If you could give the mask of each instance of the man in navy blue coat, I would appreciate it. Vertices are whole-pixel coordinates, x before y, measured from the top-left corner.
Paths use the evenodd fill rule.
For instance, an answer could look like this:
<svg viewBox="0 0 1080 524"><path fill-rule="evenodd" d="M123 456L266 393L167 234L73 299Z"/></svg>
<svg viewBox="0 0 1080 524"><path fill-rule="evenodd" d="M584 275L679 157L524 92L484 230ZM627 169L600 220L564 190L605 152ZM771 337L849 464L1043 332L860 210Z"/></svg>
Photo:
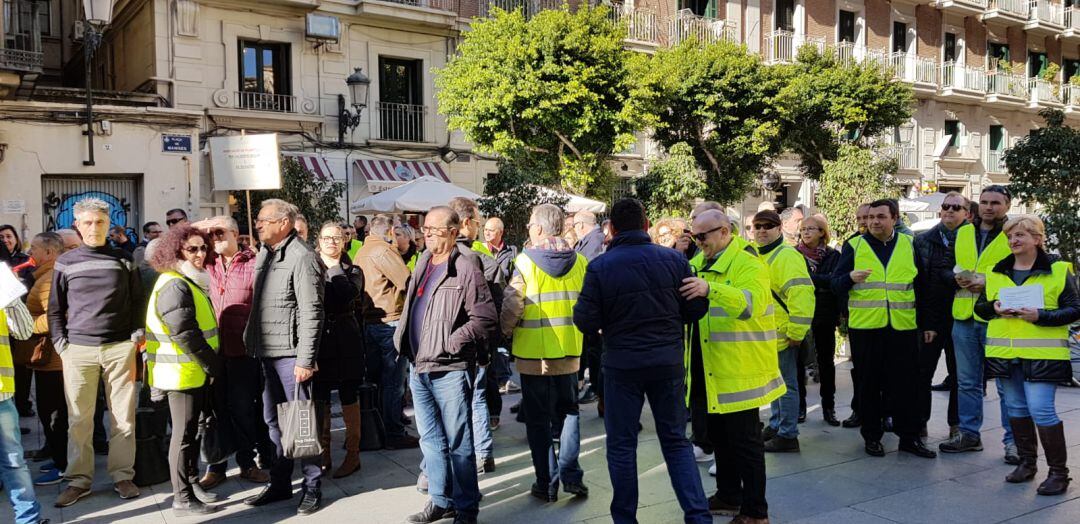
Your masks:
<svg viewBox="0 0 1080 524"><path fill-rule="evenodd" d="M638 498L636 451L641 412L645 398L649 400L662 450L673 488L684 512L686 522L712 523L691 445L685 435L688 414L685 402L684 325L702 318L708 309L708 300L702 297L687 300L680 291L686 279L693 276L686 258L675 250L653 244L647 234L648 222L643 204L635 199L622 199L613 206L610 219L614 235L606 252L588 264L583 289L574 308L574 324L587 336L600 334L603 338L604 353L602 357L606 409L607 459L614 494L610 508L616 524L634 522Z"/></svg>

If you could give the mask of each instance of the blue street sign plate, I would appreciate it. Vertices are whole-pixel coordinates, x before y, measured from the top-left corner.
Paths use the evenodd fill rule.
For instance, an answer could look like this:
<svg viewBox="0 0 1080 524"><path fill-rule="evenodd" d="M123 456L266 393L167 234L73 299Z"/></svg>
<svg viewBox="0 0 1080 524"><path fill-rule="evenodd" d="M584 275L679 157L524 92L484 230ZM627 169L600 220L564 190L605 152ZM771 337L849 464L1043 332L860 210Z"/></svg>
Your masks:
<svg viewBox="0 0 1080 524"><path fill-rule="evenodd" d="M183 153L188 154L192 153L192 137L189 135L162 135L162 151L166 153Z"/></svg>

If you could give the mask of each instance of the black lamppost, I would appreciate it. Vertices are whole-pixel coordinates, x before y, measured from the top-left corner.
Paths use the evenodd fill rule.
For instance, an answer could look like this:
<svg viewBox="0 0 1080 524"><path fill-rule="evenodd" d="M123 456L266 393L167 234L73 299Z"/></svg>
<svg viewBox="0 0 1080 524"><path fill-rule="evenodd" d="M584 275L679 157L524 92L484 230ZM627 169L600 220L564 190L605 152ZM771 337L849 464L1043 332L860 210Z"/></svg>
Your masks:
<svg viewBox="0 0 1080 524"><path fill-rule="evenodd" d="M358 126L362 110L367 106L370 83L370 79L363 73L362 68L357 67L351 75L346 79L346 83L349 88L352 105L356 112L348 110L344 95L338 95L339 117L339 134L338 147L344 147L344 135L351 129Z"/></svg>
<svg viewBox="0 0 1080 524"><path fill-rule="evenodd" d="M92 107L93 103L92 92L92 62L93 54L100 45L104 29L111 21L113 4L113 0L83 0L83 4L86 23L83 45L84 50L86 96L86 129L84 133L87 137L88 143L88 159L82 163L86 166L95 166L93 140L94 136Z"/></svg>

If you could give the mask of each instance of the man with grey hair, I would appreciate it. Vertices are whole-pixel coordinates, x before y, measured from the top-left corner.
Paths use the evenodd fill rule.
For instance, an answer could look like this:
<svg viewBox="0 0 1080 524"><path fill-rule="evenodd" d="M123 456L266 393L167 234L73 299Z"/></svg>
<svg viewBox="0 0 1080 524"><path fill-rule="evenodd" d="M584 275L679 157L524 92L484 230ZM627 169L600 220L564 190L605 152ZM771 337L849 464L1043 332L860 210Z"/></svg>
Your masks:
<svg viewBox="0 0 1080 524"><path fill-rule="evenodd" d="M139 489L133 484L135 452L134 424L137 395L135 383L136 348L142 340L145 312L138 307L144 303L144 290L140 276L130 253L108 245L110 206L100 199L87 198L74 205L75 226L81 234L84 245L60 255L55 264L47 315L50 335L57 353L62 356L65 392L69 414L68 466L64 475L69 484L54 504L58 507L70 506L90 493L94 472L94 452L92 438L99 379L103 378L111 419L108 466L117 493L124 499L139 497Z"/></svg>
<svg viewBox="0 0 1080 524"><path fill-rule="evenodd" d="M54 231L61 237L65 251L69 251L77 248L82 245L82 241L79 235L75 230L69 229L61 229Z"/></svg>
<svg viewBox="0 0 1080 524"><path fill-rule="evenodd" d="M380 399L380 409L386 432L385 446L389 449L410 449L419 447L419 440L408 434L404 423L403 401L408 361L394 348L393 337L403 310L406 288L410 275L409 269L391 242L393 222L388 215L377 215L370 220L369 232L362 245L352 258L353 262L361 268L365 281L361 297L367 355L367 371L369 380L379 385Z"/></svg>
<svg viewBox="0 0 1080 524"><path fill-rule="evenodd" d="M784 209L780 214L782 224L781 228L785 243L792 246L797 245L799 237L799 228L802 221L805 217L801 208L797 206L792 206Z"/></svg>
<svg viewBox="0 0 1080 524"><path fill-rule="evenodd" d="M536 480L530 493L544 502L555 502L561 481L564 492L583 497L588 495L578 457L580 438L577 377L584 339L573 323L573 308L584 281L587 261L585 256L576 252L560 235L563 223L563 213L556 205L542 204L533 208L528 231L531 243L516 260L514 273L504 295L500 324L503 335L513 339L512 350L521 377L522 393L522 409ZM559 436L559 450L557 455L551 438L557 432Z"/></svg>
<svg viewBox="0 0 1080 524"><path fill-rule="evenodd" d="M604 235L602 230L598 227L596 217L594 213L587 211L580 211L574 214L572 223L575 234L579 240L575 248L577 252L582 254L589 261L593 260L603 252L604 244Z"/></svg>
<svg viewBox="0 0 1080 524"><path fill-rule="evenodd" d="M255 259L251 313L244 331L243 342L248 355L259 359L264 378L263 395L264 419L277 452L269 483L260 493L245 500L246 505L260 506L292 497L291 479L294 461L284 456L281 441L282 434L277 415L277 404L298 399L312 400L311 379L316 371L316 360L324 321L323 298L324 271L318 256L308 244L298 240L295 228L298 211L296 206L279 199L263 200L255 225L262 246ZM303 473L302 496L297 511L300 515L312 514L321 507L321 480L320 457L301 459Z"/></svg>

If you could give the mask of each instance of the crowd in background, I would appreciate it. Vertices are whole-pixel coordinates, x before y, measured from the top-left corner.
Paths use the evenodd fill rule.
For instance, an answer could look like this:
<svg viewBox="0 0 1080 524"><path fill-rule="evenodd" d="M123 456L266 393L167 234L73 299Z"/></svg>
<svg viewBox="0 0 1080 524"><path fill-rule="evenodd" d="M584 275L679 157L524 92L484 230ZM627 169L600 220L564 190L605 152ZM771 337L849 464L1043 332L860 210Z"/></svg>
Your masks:
<svg viewBox="0 0 1080 524"><path fill-rule="evenodd" d="M1080 318L1080 304L1072 264L1046 252L1044 223L1033 215L1008 216L1012 196L1003 186L989 186L974 203L956 192L945 195L936 227L916 235L905 227L893 199L865 203L857 211L858 232L846 239L835 238L826 217L801 206L778 211L767 205L740 223L715 202L701 202L687 218L669 217L650 222L645 206L631 198L615 203L606 219L545 204L532 209L523 246L509 245L502 219L482 216L476 202L459 197L426 212L417 228L402 217L383 215L311 225L289 201L263 200L250 236L228 215L192 222L181 208L141 227L142 240L111 221L109 204L91 197L76 203L74 229L39 233L25 245L13 226L0 226L0 257L28 291L0 313L0 412L4 455L18 458L0 479L13 502L17 523L42 521L33 486L67 483L54 505L67 507L91 494L95 454L108 454L107 469L119 498L137 498L135 424L140 401L169 413L168 461L176 515L208 515L220 509L215 492L235 461L239 478L264 487L243 503L256 507L293 498L292 429L277 408L294 400L314 400L320 454L298 458L303 478L296 513L311 515L322 507L322 477L342 478L361 471L362 397L371 395L380 420L378 437L385 449L421 449L417 487L430 501L407 522L476 522L480 507L478 476L496 471L493 433L501 426L502 394L521 390L521 401L509 409L524 424L535 476L530 494L543 502L590 495L580 463L580 405L595 402L606 427L606 457L613 490L612 519L634 523L638 497L636 454L643 402L649 400L670 479L687 522L711 522L711 515L729 515L738 523L768 522L764 453L800 453L799 426L807 420L807 383L820 383L821 415L826 425L859 428L867 455L884 456L883 435L896 433L900 451L931 460L938 454L925 445L933 390L948 391L950 439L938 447L945 453L980 452L984 384L994 377L1004 424L1003 458L1015 467L1005 480L1021 483L1035 478L1039 443L1050 471L1037 493L1059 495L1069 484L1063 424L1054 411L1054 387L1071 379L1067 327ZM845 338L855 386L850 415L841 421L836 410L835 353ZM37 409L46 445L24 455L45 463L31 476L15 429ZM209 417L235 446L201 467ZM1039 286L1042 307L1007 307L1013 287ZM330 442L331 412L340 412L345 427L344 456L335 464ZM706 462L716 479L716 492L706 498L696 464ZM942 353L950 376L941 384L931 384Z"/></svg>

